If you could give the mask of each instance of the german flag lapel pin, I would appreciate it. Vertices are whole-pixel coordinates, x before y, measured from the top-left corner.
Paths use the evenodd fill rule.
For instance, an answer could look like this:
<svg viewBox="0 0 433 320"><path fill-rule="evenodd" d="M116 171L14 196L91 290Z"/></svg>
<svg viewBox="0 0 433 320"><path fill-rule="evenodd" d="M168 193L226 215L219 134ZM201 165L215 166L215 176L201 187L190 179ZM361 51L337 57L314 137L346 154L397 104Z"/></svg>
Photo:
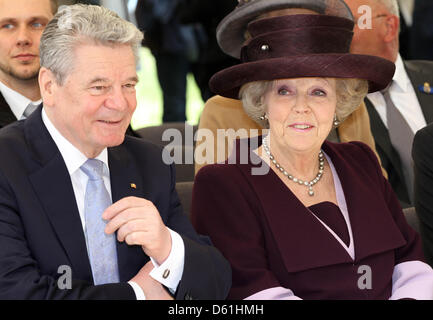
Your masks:
<svg viewBox="0 0 433 320"><path fill-rule="evenodd" d="M433 95L433 89L428 82L425 82L424 85L420 85L418 88L420 92L431 95Z"/></svg>
<svg viewBox="0 0 433 320"><path fill-rule="evenodd" d="M133 189L137 189L137 187L135 183L130 183L130 187Z"/></svg>

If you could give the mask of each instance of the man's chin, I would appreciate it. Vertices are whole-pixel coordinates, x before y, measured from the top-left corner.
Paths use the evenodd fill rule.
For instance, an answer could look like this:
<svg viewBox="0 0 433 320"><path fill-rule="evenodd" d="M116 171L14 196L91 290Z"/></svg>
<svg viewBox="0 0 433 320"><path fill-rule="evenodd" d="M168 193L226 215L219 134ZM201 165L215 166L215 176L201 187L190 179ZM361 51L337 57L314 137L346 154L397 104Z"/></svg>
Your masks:
<svg viewBox="0 0 433 320"><path fill-rule="evenodd" d="M24 81L28 81L35 80L38 78L39 70L39 68L37 71L33 70L34 71L27 71L11 70L10 75L14 78L18 80Z"/></svg>

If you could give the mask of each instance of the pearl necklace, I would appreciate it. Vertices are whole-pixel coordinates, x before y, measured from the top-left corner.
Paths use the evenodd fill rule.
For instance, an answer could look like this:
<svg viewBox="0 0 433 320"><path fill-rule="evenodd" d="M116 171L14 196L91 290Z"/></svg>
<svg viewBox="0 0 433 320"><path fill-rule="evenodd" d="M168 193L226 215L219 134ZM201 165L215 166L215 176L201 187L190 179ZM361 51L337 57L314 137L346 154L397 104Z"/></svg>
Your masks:
<svg viewBox="0 0 433 320"><path fill-rule="evenodd" d="M273 155L271 153L268 146L267 141L268 136L263 139L263 147L264 149L271 161L279 171L283 173L288 179L300 185L305 185L308 189L308 193L310 196L314 196L313 186L320 181L321 178L323 174L324 168L324 156L321 150L319 153L319 169L318 173L314 179L308 182L309 181L304 181L295 177L287 172L275 159Z"/></svg>

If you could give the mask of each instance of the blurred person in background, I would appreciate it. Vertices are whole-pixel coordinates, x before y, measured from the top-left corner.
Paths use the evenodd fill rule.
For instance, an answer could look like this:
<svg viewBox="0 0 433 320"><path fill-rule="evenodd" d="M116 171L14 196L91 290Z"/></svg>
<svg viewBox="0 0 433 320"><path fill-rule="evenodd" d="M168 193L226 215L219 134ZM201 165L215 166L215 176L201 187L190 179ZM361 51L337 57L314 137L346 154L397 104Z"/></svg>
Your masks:
<svg viewBox="0 0 433 320"><path fill-rule="evenodd" d="M36 108L42 101L38 81L38 75L40 67L39 54L39 46L40 38L45 27L57 11L58 5L57 0L0 0L0 114L0 128L19 120L27 118Z"/></svg>
<svg viewBox="0 0 433 320"><path fill-rule="evenodd" d="M187 75L190 70L190 63L198 58L198 49L193 27L182 25L179 20L178 13L179 6L183 0L139 0L136 9L135 14L138 27L143 31L145 35L143 45L149 48L155 58L158 77L163 96L163 122L182 122L186 121L186 95Z"/></svg>
<svg viewBox="0 0 433 320"><path fill-rule="evenodd" d="M198 24L203 29L197 28L196 31L202 39L199 54L197 61L191 64L191 70L200 90L203 101L206 101L215 94L210 89L208 84L211 77L214 73L239 62L238 60L225 54L218 45L216 38L216 30L217 26L222 19L224 17L235 8L237 4L237 0L221 0L217 1L209 0L184 0L179 12L179 18L182 24Z"/></svg>
<svg viewBox="0 0 433 320"><path fill-rule="evenodd" d="M354 35L351 46L351 53L373 55L381 57L391 61L397 65L393 80L385 90L369 94L365 100L370 119L371 130L375 140L376 148L384 168L388 174L389 181L404 208L413 206L413 170L411 150L414 134L428 123L433 122L433 95L427 93L424 87L429 87L433 82L433 61L411 61L403 60L399 53L399 33L400 27L399 9L397 0L345 0L354 15L355 20ZM371 26L365 26L367 19L371 19ZM367 12L365 6L370 9Z"/></svg>

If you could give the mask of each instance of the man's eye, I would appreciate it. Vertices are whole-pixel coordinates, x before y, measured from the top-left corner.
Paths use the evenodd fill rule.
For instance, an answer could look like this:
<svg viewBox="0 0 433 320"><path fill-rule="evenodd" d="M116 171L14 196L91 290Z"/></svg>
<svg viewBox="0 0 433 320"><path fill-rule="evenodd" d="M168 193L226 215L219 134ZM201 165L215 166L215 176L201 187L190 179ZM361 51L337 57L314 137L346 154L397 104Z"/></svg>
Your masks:
<svg viewBox="0 0 433 320"><path fill-rule="evenodd" d="M12 29L14 26L11 24L5 24L0 27L3 29Z"/></svg>
<svg viewBox="0 0 433 320"><path fill-rule="evenodd" d="M130 89L134 89L136 85L137 84L130 83L132 84L128 84L124 85L125 88Z"/></svg>
<svg viewBox="0 0 433 320"><path fill-rule="evenodd" d="M36 22L31 25L35 28L42 28L44 25L42 23Z"/></svg>

